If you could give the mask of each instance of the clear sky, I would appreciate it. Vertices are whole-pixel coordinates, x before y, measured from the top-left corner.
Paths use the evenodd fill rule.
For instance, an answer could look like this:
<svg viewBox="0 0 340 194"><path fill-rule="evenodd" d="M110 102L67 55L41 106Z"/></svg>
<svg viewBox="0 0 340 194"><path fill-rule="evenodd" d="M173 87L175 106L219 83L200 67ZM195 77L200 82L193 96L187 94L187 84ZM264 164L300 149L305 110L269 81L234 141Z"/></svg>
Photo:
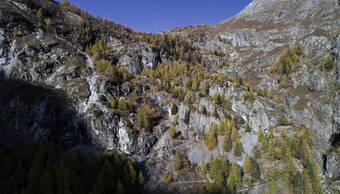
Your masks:
<svg viewBox="0 0 340 194"><path fill-rule="evenodd" d="M175 27L180 27L189 25L210 24L217 24L226 19L235 15L250 3L253 0L68 0L71 2L86 10L91 14L97 16L101 16L139 31L155 33L161 31L168 30Z"/></svg>

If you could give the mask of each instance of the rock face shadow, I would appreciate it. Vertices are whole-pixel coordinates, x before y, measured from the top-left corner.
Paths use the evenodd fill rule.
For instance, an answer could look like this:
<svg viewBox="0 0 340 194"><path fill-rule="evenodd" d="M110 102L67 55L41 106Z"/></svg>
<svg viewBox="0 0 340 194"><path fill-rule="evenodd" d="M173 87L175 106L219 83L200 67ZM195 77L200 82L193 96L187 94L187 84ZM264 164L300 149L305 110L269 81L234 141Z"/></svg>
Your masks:
<svg viewBox="0 0 340 194"><path fill-rule="evenodd" d="M82 119L77 114L76 108L66 96L63 91L50 88L46 86L39 86L16 80L2 80L0 84L0 142L10 144L27 140L44 141L51 141L62 145L68 148L81 144L86 144L87 141L86 128Z"/></svg>

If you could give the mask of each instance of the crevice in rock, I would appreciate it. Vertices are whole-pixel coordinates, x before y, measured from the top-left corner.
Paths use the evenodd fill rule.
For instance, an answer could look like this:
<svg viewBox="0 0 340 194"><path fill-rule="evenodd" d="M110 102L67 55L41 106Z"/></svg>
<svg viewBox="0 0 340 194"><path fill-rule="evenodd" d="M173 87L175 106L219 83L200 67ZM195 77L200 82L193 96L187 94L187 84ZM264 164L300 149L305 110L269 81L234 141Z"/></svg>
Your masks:
<svg viewBox="0 0 340 194"><path fill-rule="evenodd" d="M322 155L323 167L323 174L324 176L327 172L327 155L325 154Z"/></svg>
<svg viewBox="0 0 340 194"><path fill-rule="evenodd" d="M340 132L336 133L334 133L331 135L330 142L332 147L336 147L340 145Z"/></svg>

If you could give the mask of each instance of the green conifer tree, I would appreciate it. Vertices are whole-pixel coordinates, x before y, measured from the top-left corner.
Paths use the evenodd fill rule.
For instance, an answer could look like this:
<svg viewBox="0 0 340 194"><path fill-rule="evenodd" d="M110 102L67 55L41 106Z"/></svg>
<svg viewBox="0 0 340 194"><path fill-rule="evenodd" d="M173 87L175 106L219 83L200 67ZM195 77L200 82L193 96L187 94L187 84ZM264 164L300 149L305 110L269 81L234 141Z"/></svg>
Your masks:
<svg viewBox="0 0 340 194"><path fill-rule="evenodd" d="M218 126L217 127L216 123L212 123L209 131L205 139L205 144L209 150L212 150L216 148L218 144L216 132L217 132Z"/></svg>
<svg viewBox="0 0 340 194"><path fill-rule="evenodd" d="M241 139L237 139L235 143L234 154L234 156L239 157L241 157L243 152L243 146L240 140Z"/></svg>

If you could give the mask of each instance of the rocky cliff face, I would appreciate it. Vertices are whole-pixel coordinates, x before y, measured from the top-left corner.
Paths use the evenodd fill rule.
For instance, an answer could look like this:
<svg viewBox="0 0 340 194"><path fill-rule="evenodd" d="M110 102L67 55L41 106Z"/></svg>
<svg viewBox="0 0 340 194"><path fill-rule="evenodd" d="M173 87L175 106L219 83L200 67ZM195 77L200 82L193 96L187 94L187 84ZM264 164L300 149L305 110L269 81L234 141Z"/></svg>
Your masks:
<svg viewBox="0 0 340 194"><path fill-rule="evenodd" d="M255 0L236 16L218 25L181 28L153 36L136 32L119 25L93 18L80 11L62 7L51 1L17 1L5 0L0 3L0 74L1 84L0 112L2 129L41 140L51 139L70 147L85 144L102 151L117 149L128 154L143 165L149 177L146 191L164 187L168 190L186 193L199 186L192 180L203 180L207 177L197 172L197 165L208 163L214 157L227 157L229 161L243 165L246 155L253 155L254 148L259 146L258 135L260 131L274 130L276 134L288 128L307 128L313 131L318 141L314 156L320 167L328 166L327 175L333 180L324 188L331 193L339 189L333 185L339 178L339 154L336 148L339 142L338 136L340 129L340 98L339 94L340 68L339 2L335 0ZM236 121L244 151L240 157L233 156L232 152L226 153L223 149L223 137L218 137L218 146L210 152L203 143L212 123L219 123L225 117ZM191 69L205 75L196 89L177 94L166 85L179 88L186 80L181 73L174 77L162 73L162 68L174 63L195 65L203 70ZM109 48L109 57L105 58L112 67L129 72L129 78L118 78L100 70L99 61L89 47L95 43L95 39L102 39ZM185 177L174 170L170 162L174 153L180 153L187 161ZM148 114L152 117L151 130L144 130L137 114L141 107L149 107ZM279 62L289 48L301 48L296 57L300 60L296 64ZM53 24L36 16L39 9L44 10L45 18L55 16ZM166 186L162 178L171 173L175 182ZM267 188L265 183L248 192L260 193ZM128 111L118 108L124 99L128 101ZM226 101L223 106L214 100L218 94ZM290 123L283 127L281 119L287 117ZM33 86L15 82L7 81L15 79L26 82ZM176 139L171 136L171 128L176 128ZM169 72L178 67L170 65L164 72ZM172 113L173 103L179 108L176 113ZM57 98L55 93L63 93L63 98ZM187 65L182 73L193 67ZM328 159L322 161L322 155L327 155ZM90 25L81 18L88 18ZM149 71L158 71L150 76ZM228 76L220 79L218 75ZM105 29L99 26L110 26ZM87 44L82 43L86 38Z"/></svg>

